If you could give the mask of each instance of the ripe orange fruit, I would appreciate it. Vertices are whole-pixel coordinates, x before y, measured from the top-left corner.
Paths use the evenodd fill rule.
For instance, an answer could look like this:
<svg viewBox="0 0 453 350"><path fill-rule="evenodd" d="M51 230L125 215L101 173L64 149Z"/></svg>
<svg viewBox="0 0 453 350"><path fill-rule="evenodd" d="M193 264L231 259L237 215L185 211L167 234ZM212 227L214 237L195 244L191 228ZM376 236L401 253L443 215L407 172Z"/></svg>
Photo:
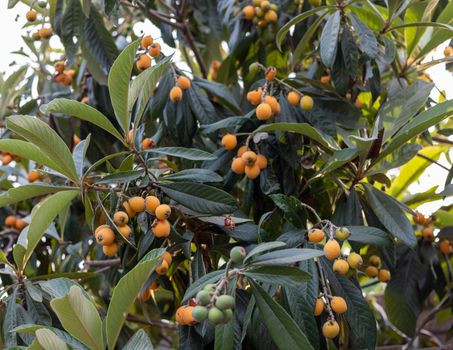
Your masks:
<svg viewBox="0 0 453 350"><path fill-rule="evenodd" d="M363 260L361 256L358 254L354 252L353 252L348 256L347 261L349 265L352 269L358 269L363 264Z"/></svg>
<svg viewBox="0 0 453 350"><path fill-rule="evenodd" d="M425 219L424 215L421 213L417 211L416 210L416 214L414 216L413 214L413 219L414 223L419 224L423 224L423 223Z"/></svg>
<svg viewBox="0 0 453 350"><path fill-rule="evenodd" d="M177 80L177 86L178 86L183 90L189 89L191 85L191 83L190 79L184 76L180 76Z"/></svg>
<svg viewBox="0 0 453 350"><path fill-rule="evenodd" d="M37 16L37 15L36 11L32 10L29 10L26 14L26 18L28 22L34 22L36 20Z"/></svg>
<svg viewBox="0 0 453 350"><path fill-rule="evenodd" d="M155 57L159 56L159 55L161 51L161 47L159 43L152 43L150 47L148 53L151 57L155 58Z"/></svg>
<svg viewBox="0 0 453 350"><path fill-rule="evenodd" d="M20 231L25 228L28 224L28 223L23 220L19 218L16 218L15 227L16 229Z"/></svg>
<svg viewBox="0 0 453 350"><path fill-rule="evenodd" d="M266 103L261 103L257 106L256 111L256 115L258 120L267 120L272 117L273 111L272 113L272 109L270 105Z"/></svg>
<svg viewBox="0 0 453 350"><path fill-rule="evenodd" d="M301 98L300 94L299 93L294 91L290 91L288 94L287 99L290 105L291 104L293 106L297 106Z"/></svg>
<svg viewBox="0 0 453 350"><path fill-rule="evenodd" d="M345 275L347 274L349 270L349 266L348 262L342 259L336 259L333 265L333 270L337 273L341 275Z"/></svg>
<svg viewBox="0 0 453 350"><path fill-rule="evenodd" d="M182 311L182 320L184 325L194 325L197 323L193 316L193 311L194 307L192 306L186 306Z"/></svg>
<svg viewBox="0 0 453 350"><path fill-rule="evenodd" d="M136 63L137 68L140 70L144 70L150 67L151 65L151 58L145 54L144 54L140 56Z"/></svg>
<svg viewBox="0 0 453 350"><path fill-rule="evenodd" d="M453 253L453 249L452 244L448 239L444 239L440 242L439 247L440 251L444 254L448 255Z"/></svg>
<svg viewBox="0 0 453 350"><path fill-rule="evenodd" d="M278 17L277 13L274 10L270 10L265 13L264 18L266 22L273 22L277 21ZM271 79L270 79L268 80L273 80Z"/></svg>
<svg viewBox="0 0 453 350"><path fill-rule="evenodd" d="M104 245L103 248L103 252L106 256L111 257L115 256L117 254L118 250L119 247L117 243L114 243L110 245Z"/></svg>
<svg viewBox="0 0 453 350"><path fill-rule="evenodd" d="M163 260L160 266L158 266L155 270L157 274L162 275L163 275L167 272L169 265L167 262L168 261Z"/></svg>
<svg viewBox="0 0 453 350"><path fill-rule="evenodd" d="M172 261L172 255L168 252L164 252L162 255L163 260L166 261L168 265L170 265Z"/></svg>
<svg viewBox="0 0 453 350"><path fill-rule="evenodd" d="M250 166L254 164L255 164L256 160L257 160L257 156L255 152L249 150L249 151L244 152L241 157L243 161L244 161L246 166Z"/></svg>
<svg viewBox="0 0 453 350"><path fill-rule="evenodd" d="M378 276L378 269L376 267L372 266L368 266L365 270L365 273L368 277L373 278Z"/></svg>
<svg viewBox="0 0 453 350"><path fill-rule="evenodd" d="M428 241L433 241L434 239L434 228L431 226L427 226L429 227L425 227L422 232L423 236L424 239Z"/></svg>
<svg viewBox="0 0 453 350"><path fill-rule="evenodd" d="M53 33L53 30L50 28L42 28L38 31L40 38L44 39L48 39L52 37Z"/></svg>
<svg viewBox="0 0 453 350"><path fill-rule="evenodd" d="M11 155L7 154L8 155L3 155L2 160L3 165L8 165L12 160L12 159Z"/></svg>
<svg viewBox="0 0 453 350"><path fill-rule="evenodd" d="M280 107L278 102L276 98L273 96L267 95L264 100L264 103L266 103L271 106L272 112L273 115L277 115L280 110Z"/></svg>
<svg viewBox="0 0 453 350"><path fill-rule="evenodd" d="M113 219L114 223L119 226L123 226L127 224L129 219L127 214L126 213L122 211L119 211L115 213Z"/></svg>
<svg viewBox="0 0 453 350"><path fill-rule="evenodd" d="M369 257L369 263L373 266L379 268L381 267L381 260L379 256L373 255Z"/></svg>
<svg viewBox="0 0 453 350"><path fill-rule="evenodd" d="M228 134L224 135L221 141L221 143L225 148L227 150L232 150L236 147L237 143L237 139L235 135L231 134Z"/></svg>
<svg viewBox="0 0 453 350"><path fill-rule="evenodd" d="M149 35L147 35L142 37L140 44L143 49L147 49L149 46L153 44L153 38Z"/></svg>
<svg viewBox="0 0 453 350"><path fill-rule="evenodd" d="M326 322L325 322L322 328L323 335L327 338L332 339L338 336L339 332L340 332L340 328L338 324L335 320L330 320Z"/></svg>
<svg viewBox="0 0 453 350"><path fill-rule="evenodd" d="M98 244L105 245L110 245L114 243L115 239L115 235L113 231L110 227L104 227L95 231L95 238Z"/></svg>
<svg viewBox="0 0 453 350"><path fill-rule="evenodd" d="M41 38L39 32L40 31L35 31L37 32L32 33L31 39L35 41L39 41Z"/></svg>
<svg viewBox="0 0 453 350"><path fill-rule="evenodd" d="M255 90L247 92L247 99L252 105L256 106L261 103L262 95L262 89L261 87Z"/></svg>
<svg viewBox="0 0 453 350"><path fill-rule="evenodd" d="M165 204L160 204L155 210L155 214L157 219L160 220L164 220L168 218L171 214L171 209L169 205Z"/></svg>
<svg viewBox="0 0 453 350"><path fill-rule="evenodd" d="M246 165L245 168L245 173L248 178L253 179L257 178L259 176L260 172L260 168L257 163L252 164L254 165Z"/></svg>
<svg viewBox="0 0 453 350"><path fill-rule="evenodd" d="M88 96L84 96L81 100L81 103L85 104L89 104L89 98Z"/></svg>
<svg viewBox="0 0 453 350"><path fill-rule="evenodd" d="M128 202L130 206L131 209L136 212L143 212L145 209L145 199L141 197L137 196L135 196L130 198L129 198Z"/></svg>
<svg viewBox="0 0 453 350"><path fill-rule="evenodd" d="M322 76L320 79L321 83L326 85L329 84L330 80L330 76L328 75L324 75L326 76Z"/></svg>
<svg viewBox="0 0 453 350"><path fill-rule="evenodd" d="M130 206L128 202L129 201L124 201L122 204L125 210L126 210L127 216L131 218L135 216L136 214L136 213Z"/></svg>
<svg viewBox="0 0 453 350"><path fill-rule="evenodd" d="M255 8L253 6L249 5L244 7L242 13L243 11L244 18L248 20L252 20L255 15Z"/></svg>
<svg viewBox="0 0 453 350"><path fill-rule="evenodd" d="M118 229L122 235L128 239L131 237L132 233L132 229L127 225L123 226L118 227Z"/></svg>
<svg viewBox="0 0 453 350"><path fill-rule="evenodd" d="M386 282L390 281L391 276L390 271L389 271L385 269L380 269L378 273L378 278L380 282L382 282L386 283Z"/></svg>
<svg viewBox="0 0 453 350"><path fill-rule="evenodd" d="M142 149L145 150L154 148L155 144L153 139L151 138L145 138L142 142Z"/></svg>
<svg viewBox="0 0 453 350"><path fill-rule="evenodd" d="M152 231L155 237L160 238L168 237L170 234L171 229L170 224L167 220L157 220L153 223L152 230Z"/></svg>
<svg viewBox="0 0 453 350"><path fill-rule="evenodd" d="M323 298L318 297L316 301L314 312L314 316L318 316L321 315L324 310L324 303L322 299Z"/></svg>
<svg viewBox="0 0 453 350"><path fill-rule="evenodd" d="M249 148L245 145L244 145L240 147L237 152L237 157L242 157L242 156L248 149Z"/></svg>
<svg viewBox="0 0 453 350"><path fill-rule="evenodd" d="M54 64L54 68L57 73L63 73L65 69L66 65L65 65L64 61L58 61Z"/></svg>
<svg viewBox="0 0 453 350"><path fill-rule="evenodd" d="M319 229L311 229L308 233L308 239L310 242L317 243L321 242L324 238L325 235L323 231Z"/></svg>
<svg viewBox="0 0 453 350"><path fill-rule="evenodd" d="M233 159L231 166L232 171L237 174L240 175L244 174L245 170L245 163L242 158L238 157Z"/></svg>
<svg viewBox="0 0 453 350"><path fill-rule="evenodd" d="M147 212L155 214L154 213L156 209L160 204L160 202L158 198L156 196L150 195L145 198L145 207Z"/></svg>
<svg viewBox="0 0 453 350"><path fill-rule="evenodd" d="M276 77L277 71L275 67L272 66L268 68L265 73L265 79L269 81L273 80Z"/></svg>
<svg viewBox="0 0 453 350"><path fill-rule="evenodd" d="M444 50L444 56L447 57L452 56L453 54L453 47L449 46L447 46Z"/></svg>
<svg viewBox="0 0 453 350"><path fill-rule="evenodd" d="M330 239L324 246L324 251L325 255L328 260L333 260L340 256L341 250L341 248L338 242L334 239Z"/></svg>
<svg viewBox="0 0 453 350"><path fill-rule="evenodd" d="M267 168L268 162L267 158L263 155L262 154L258 154L257 157L256 164L259 166L260 170L263 170Z"/></svg>
<svg viewBox="0 0 453 350"><path fill-rule="evenodd" d="M6 217L4 222L5 226L11 227L15 227L16 221L16 216L12 215Z"/></svg>
<svg viewBox="0 0 453 350"><path fill-rule="evenodd" d="M41 174L33 170L28 173L27 178L29 182L34 182L40 179L41 178Z"/></svg>
<svg viewBox="0 0 453 350"><path fill-rule="evenodd" d="M181 88L177 86L174 86L170 91L170 99L171 101L176 103L181 101L183 97L183 94Z"/></svg>
<svg viewBox="0 0 453 350"><path fill-rule="evenodd" d="M137 296L137 299L143 302L145 302L150 299L151 295L151 293L150 289L147 289L141 293Z"/></svg>
<svg viewBox="0 0 453 350"><path fill-rule="evenodd" d="M73 137L73 144L75 145L79 144L81 140L80 137L74 134Z"/></svg>
<svg viewBox="0 0 453 350"><path fill-rule="evenodd" d="M312 109L314 105L314 101L313 100L310 96L305 95L301 98L300 105L303 110L304 110L308 111Z"/></svg>
<svg viewBox="0 0 453 350"><path fill-rule="evenodd" d="M346 302L343 298L338 296L334 296L331 300L330 304L333 311L337 313L342 314L346 312L347 310L347 306Z"/></svg>

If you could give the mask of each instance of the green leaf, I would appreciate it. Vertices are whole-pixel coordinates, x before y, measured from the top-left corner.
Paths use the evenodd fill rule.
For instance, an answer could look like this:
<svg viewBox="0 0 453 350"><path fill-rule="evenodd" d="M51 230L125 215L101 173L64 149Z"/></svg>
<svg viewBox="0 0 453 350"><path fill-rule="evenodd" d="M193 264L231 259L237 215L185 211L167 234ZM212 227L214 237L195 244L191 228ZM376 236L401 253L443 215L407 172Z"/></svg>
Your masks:
<svg viewBox="0 0 453 350"><path fill-rule="evenodd" d="M5 114L6 107L11 101L17 93L17 88L23 80L27 72L28 66L22 66L10 75L0 86L0 119L2 119Z"/></svg>
<svg viewBox="0 0 453 350"><path fill-rule="evenodd" d="M154 249L147 254L135 267L124 276L120 280L114 289L105 320L107 341L109 349L113 350L130 308L149 277L162 260L161 257L165 250L166 249Z"/></svg>
<svg viewBox="0 0 453 350"><path fill-rule="evenodd" d="M400 29L410 27L436 27L442 30L446 30L450 32L453 32L453 27L447 24L442 23L430 22L418 22L416 23L407 23L395 26L388 29L387 32L389 32Z"/></svg>
<svg viewBox="0 0 453 350"><path fill-rule="evenodd" d="M127 343L123 349L124 350L153 350L154 348L149 337L143 329L139 329L130 339Z"/></svg>
<svg viewBox="0 0 453 350"><path fill-rule="evenodd" d="M253 257L262 253L280 248L285 247L287 244L284 242L278 241L275 241L271 242L261 243L251 250L249 252L244 259L244 263L245 263Z"/></svg>
<svg viewBox="0 0 453 350"><path fill-rule="evenodd" d="M52 159L53 162L61 164L57 170L68 177L74 180L78 179L76 170L72 155L67 146L55 131L46 123L36 118L22 115L16 115L7 118L7 127L30 142L38 147L48 158Z"/></svg>
<svg viewBox="0 0 453 350"><path fill-rule="evenodd" d="M43 328L41 329L36 330L35 334L38 341L41 346L46 350L65 350L69 349L66 343L60 339L57 335L50 330L50 329Z"/></svg>
<svg viewBox="0 0 453 350"><path fill-rule="evenodd" d="M213 284L220 280L220 279L225 273L223 269L219 270L213 271L201 277L194 282L187 288L183 298L182 303L187 303L188 300L193 297L207 284Z"/></svg>
<svg viewBox="0 0 453 350"><path fill-rule="evenodd" d="M69 190L56 193L42 201L33 208L31 220L28 231L27 238L27 244L25 253L23 259L20 264L19 268L23 270L36 247L47 229L59 212L79 194L79 190Z"/></svg>
<svg viewBox="0 0 453 350"><path fill-rule="evenodd" d="M262 321L263 321L276 346L281 350L285 350L304 349L309 350L313 348L308 340L294 321L281 305L280 305L273 299L257 284L251 280L252 291L256 300L256 304L260 312Z"/></svg>
<svg viewBox="0 0 453 350"><path fill-rule="evenodd" d="M295 267L281 266L263 266L257 268L247 269L243 274L249 278L252 278L260 282L271 284L278 284L285 287L298 287L301 283L310 279L311 275Z"/></svg>
<svg viewBox="0 0 453 350"><path fill-rule="evenodd" d="M199 182L203 183L204 182L223 182L223 177L216 173L210 170L206 169L199 169L193 168L195 169L187 169L168 175L163 176L161 179L167 181L180 181Z"/></svg>
<svg viewBox="0 0 453 350"><path fill-rule="evenodd" d="M163 147L161 148L156 148L145 151L151 153L155 153L167 155L196 161L199 160L214 160L218 158L211 153L196 148L174 147Z"/></svg>
<svg viewBox="0 0 453 350"><path fill-rule="evenodd" d="M257 257L251 261L249 261L249 265L254 267L258 266L269 265L283 265L290 264L301 261L311 259L315 257L323 256L324 252L320 250L313 249L307 248L291 248L287 249L283 249L263 254Z"/></svg>
<svg viewBox="0 0 453 350"><path fill-rule="evenodd" d="M144 170L133 170L131 171L121 171L111 174L107 175L99 180L96 181L97 184L122 183L127 183L137 179L143 176L144 172Z"/></svg>
<svg viewBox="0 0 453 350"><path fill-rule="evenodd" d="M154 91L157 84L162 77L168 70L170 68L172 55L163 59L153 66L147 69L136 77L136 78L132 83L129 93L128 108L129 113L132 113L133 105L138 101L138 108L136 115L135 124L138 124L141 118L150 98L154 95Z"/></svg>
<svg viewBox="0 0 453 350"><path fill-rule="evenodd" d="M81 288L79 284L71 279L67 278L56 277L58 278L51 279L47 281L41 281L37 282L43 291L44 291L52 297L50 298L61 298L67 295L72 287L75 286ZM83 289L81 289L87 299L91 299L90 298L89 294ZM72 275L70 278L74 278Z"/></svg>
<svg viewBox="0 0 453 350"><path fill-rule="evenodd" d="M358 149L352 148L346 148L341 150L335 151L333 154L326 162L320 170L321 173L327 173L339 168L345 164L349 162L358 156L360 152Z"/></svg>
<svg viewBox="0 0 453 350"><path fill-rule="evenodd" d="M157 186L172 199L181 204L199 213L216 215L233 213L237 208L237 204L234 198L226 192L220 189L208 185L188 182L168 183L159 182Z"/></svg>
<svg viewBox="0 0 453 350"><path fill-rule="evenodd" d="M417 240L414 231L410 222L401 208L395 201L393 198L381 191L376 189L370 185L364 183L364 188L367 196L369 205L375 214L385 227L392 235L411 247L415 247Z"/></svg>
<svg viewBox="0 0 453 350"><path fill-rule="evenodd" d="M94 108L86 104L73 100L61 98L57 98L47 104L42 106L41 109L45 114L58 113L76 117L82 120L92 123L108 132L119 140L123 142L123 137L106 116Z"/></svg>
<svg viewBox="0 0 453 350"><path fill-rule="evenodd" d="M80 286L72 286L68 294L63 297L51 300L50 305L65 329L73 336L91 349L99 350L104 349L104 344L102 326L102 321L94 303L83 294Z"/></svg>
<svg viewBox="0 0 453 350"><path fill-rule="evenodd" d="M292 196L287 196L283 194L275 194L268 196L273 200L275 204L283 213L284 218L290 222L295 227L300 229L306 227L306 216L305 209L300 201L296 197Z"/></svg>
<svg viewBox="0 0 453 350"><path fill-rule="evenodd" d="M276 43L278 50L282 51L281 45L284 39L292 27L313 15L319 12L323 15L329 11L327 10L332 10L337 8L334 6L319 6L315 8L308 11L304 11L304 12L294 17L284 25L280 28L276 36Z"/></svg>
<svg viewBox="0 0 453 350"><path fill-rule="evenodd" d="M389 154L384 158L377 163L372 164L367 170L366 173L367 176L372 175L378 173L384 173L389 170L399 167L411 160L422 148L422 146L414 142L401 146L398 150L393 153Z"/></svg>
<svg viewBox="0 0 453 350"><path fill-rule="evenodd" d="M224 106L236 115L241 115L242 111L236 100L235 96L231 92L226 85L220 83L199 78L195 76L193 83L205 90L209 93L217 97L221 102Z"/></svg>
<svg viewBox="0 0 453 350"><path fill-rule="evenodd" d="M244 116L232 116L234 117L229 117L221 120L217 122L210 124L201 125L200 128L203 134L209 134L221 129L227 129L235 127L240 126L245 123L249 119Z"/></svg>
<svg viewBox="0 0 453 350"><path fill-rule="evenodd" d="M307 123L275 123L263 125L257 128L254 133L273 131L279 130L280 131L285 131L297 133L308 137L312 139L326 148L332 150L339 149L338 145L332 137L313 127Z"/></svg>
<svg viewBox="0 0 453 350"><path fill-rule="evenodd" d="M378 43L376 37L366 24L365 24L357 17L353 14L349 14L348 17L353 25L354 31L358 37L361 50L365 53L368 58L372 59L376 57L378 53Z"/></svg>
<svg viewBox="0 0 453 350"><path fill-rule="evenodd" d="M419 114L411 120L411 122L403 126L392 138L376 160L375 162L380 160L390 153L397 149L410 139L446 118L453 115L453 99L442 103L438 104Z"/></svg>
<svg viewBox="0 0 453 350"><path fill-rule="evenodd" d="M214 106L206 95L196 84L192 84L190 89L188 89L186 95L189 100L190 107L194 115L201 125L211 124L219 119L219 115L216 110Z"/></svg>
<svg viewBox="0 0 453 350"><path fill-rule="evenodd" d="M129 130L131 118L129 107L129 89L132 70L135 62L134 58L141 39L137 39L126 47L120 54L111 67L108 78L108 86L111 100L115 113L118 122L126 135Z"/></svg>
<svg viewBox="0 0 453 350"><path fill-rule="evenodd" d="M383 104L379 112L380 119L382 122L382 126L384 129L384 135L383 139L384 141L393 135L415 115L425 104L434 85L430 83L427 83L419 79L416 79L415 83L402 90L393 96Z"/></svg>
<svg viewBox="0 0 453 350"><path fill-rule="evenodd" d="M341 16L339 11L337 11L328 17L325 25L322 32L320 40L320 54L322 63L327 67L332 67L335 60L338 44L338 37L340 26Z"/></svg>
<svg viewBox="0 0 453 350"><path fill-rule="evenodd" d="M345 226L350 230L350 235L348 241L374 245L379 246L383 246L387 245L392 244L392 241L387 233L383 231L378 228L369 226Z"/></svg>
<svg viewBox="0 0 453 350"><path fill-rule="evenodd" d="M46 195L52 193L69 190L75 188L60 186L55 186L43 183L36 183L32 184L29 184L9 189L7 192L0 195L0 206L2 207L6 205L15 203L23 201L32 198Z"/></svg>

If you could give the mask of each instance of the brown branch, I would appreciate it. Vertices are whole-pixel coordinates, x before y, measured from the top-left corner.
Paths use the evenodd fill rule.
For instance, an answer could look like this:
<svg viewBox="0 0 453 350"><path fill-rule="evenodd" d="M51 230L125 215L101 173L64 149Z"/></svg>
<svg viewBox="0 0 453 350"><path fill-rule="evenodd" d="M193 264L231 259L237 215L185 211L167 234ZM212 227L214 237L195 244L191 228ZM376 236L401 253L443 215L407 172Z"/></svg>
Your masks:
<svg viewBox="0 0 453 350"><path fill-rule="evenodd" d="M111 267L115 266L119 266L121 262L119 258L115 259L103 260L93 260L85 261L84 264L85 266L96 267L104 267L108 266Z"/></svg>
<svg viewBox="0 0 453 350"><path fill-rule="evenodd" d="M168 321L165 321L153 318L148 320L143 319L131 314L128 314L126 318L127 320L132 322L137 323L148 325L151 325L159 327L171 329L175 330L178 329L178 326L172 322Z"/></svg>
<svg viewBox="0 0 453 350"><path fill-rule="evenodd" d="M453 145L453 141L450 140L444 137L436 136L432 136L432 139L437 142L441 143L450 144L448 145Z"/></svg>
<svg viewBox="0 0 453 350"><path fill-rule="evenodd" d="M436 165L437 165L447 171L450 171L450 169L449 169L443 165L437 162L437 161L430 158L422 154L418 153L417 156L430 162Z"/></svg>

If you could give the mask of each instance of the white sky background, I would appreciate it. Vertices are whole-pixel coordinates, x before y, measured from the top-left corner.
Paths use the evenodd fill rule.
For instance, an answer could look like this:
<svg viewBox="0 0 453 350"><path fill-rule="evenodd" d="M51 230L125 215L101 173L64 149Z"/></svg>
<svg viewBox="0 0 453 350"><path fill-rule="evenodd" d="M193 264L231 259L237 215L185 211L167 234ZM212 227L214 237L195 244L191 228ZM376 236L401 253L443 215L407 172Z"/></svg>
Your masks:
<svg viewBox="0 0 453 350"><path fill-rule="evenodd" d="M0 37L0 46L1 50L0 59L0 72L6 72L7 75L16 68L9 66L14 59L19 65L27 64L27 58L20 55L12 55L11 52L16 51L25 46L22 41L21 35L25 34L26 30L22 28L26 20L24 16L27 9L26 5L19 4L13 9L7 10L7 0L0 0L0 29L2 34ZM411 192L423 191L437 184L441 190L448 172L433 164L420 178L419 182L410 187ZM435 83L439 90L445 91L448 99L453 99L453 76L451 72L445 71L445 64L439 64L427 70L431 78ZM141 25L137 25L134 29L137 34L150 34L155 38L160 35L158 29L148 21ZM453 198L447 201L437 201L423 205L418 209L426 214L430 214L442 205L453 202ZM429 60L443 57L443 51L447 44L445 43L429 56ZM169 54L174 51L159 40L157 41L161 43L164 54ZM438 161L449 168L450 165L444 156ZM438 100L439 92L434 88L432 94L433 99ZM59 45L59 40L54 36L51 43L54 47ZM174 57L176 62L181 61L179 51L176 51ZM179 68L188 70L188 66L184 64Z"/></svg>

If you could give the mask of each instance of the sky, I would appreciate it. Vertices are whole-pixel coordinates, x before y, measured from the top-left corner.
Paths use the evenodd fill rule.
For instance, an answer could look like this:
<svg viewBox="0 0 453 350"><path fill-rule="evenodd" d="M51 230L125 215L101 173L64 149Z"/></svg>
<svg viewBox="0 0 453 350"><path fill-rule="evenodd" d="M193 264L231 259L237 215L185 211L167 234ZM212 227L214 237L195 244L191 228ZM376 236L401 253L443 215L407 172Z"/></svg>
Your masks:
<svg viewBox="0 0 453 350"><path fill-rule="evenodd" d="M21 38L26 32L22 27L25 22L24 16L27 9L26 5L19 4L13 9L7 10L7 0L0 0L0 27L2 35L0 37L0 46L2 50L0 57L0 72L6 72L7 75L16 68L9 66L14 59L19 65L27 64L27 58L23 56L9 54L13 51L17 51L24 45ZM435 165L431 165L421 177L418 183L410 187L411 192L423 191L430 188L435 185L441 185L442 188L448 173ZM427 70L431 78L435 83L438 89L446 93L447 99L453 99L453 77L451 72L446 72L444 64L439 64ZM134 31L138 34L150 34L155 38L159 35L158 29L148 21L134 27ZM422 205L419 210L426 214L430 214L440 206L453 202L453 197L445 202L439 201ZM447 41L427 57L427 61L443 57L443 51L447 44ZM162 49L165 54L171 54L174 50L165 45L160 41L162 45ZM449 163L444 156L438 161L447 167L450 167ZM437 89L433 89L432 95L433 99L438 100L439 94ZM50 45L54 46L59 44L58 37L53 37ZM180 56L177 50L174 57L175 61L180 61ZM187 65L181 66L177 66L183 69L188 69ZM453 150L451 154L453 159Z"/></svg>

